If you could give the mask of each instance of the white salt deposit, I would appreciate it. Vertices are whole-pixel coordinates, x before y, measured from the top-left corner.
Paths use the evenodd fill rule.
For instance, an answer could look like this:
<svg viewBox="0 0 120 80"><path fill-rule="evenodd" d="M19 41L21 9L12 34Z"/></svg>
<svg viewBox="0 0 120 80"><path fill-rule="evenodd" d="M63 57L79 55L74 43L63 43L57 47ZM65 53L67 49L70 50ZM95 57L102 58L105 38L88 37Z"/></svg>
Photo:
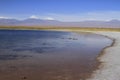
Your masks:
<svg viewBox="0 0 120 80"><path fill-rule="evenodd" d="M120 80L120 32L96 32L97 34L101 34L112 38L115 39L115 44L113 46L106 49L105 50L104 52L106 53L100 57L99 58L100 61L103 62L101 66L99 67L101 68L95 71L90 79L86 79L89 80Z"/></svg>

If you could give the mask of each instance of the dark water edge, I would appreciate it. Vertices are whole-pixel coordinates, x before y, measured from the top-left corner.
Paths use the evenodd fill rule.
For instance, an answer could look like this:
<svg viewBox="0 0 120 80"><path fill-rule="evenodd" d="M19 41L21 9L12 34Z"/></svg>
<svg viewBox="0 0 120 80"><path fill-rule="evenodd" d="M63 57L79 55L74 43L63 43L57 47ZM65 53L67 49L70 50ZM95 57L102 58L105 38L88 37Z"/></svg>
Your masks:
<svg viewBox="0 0 120 80"><path fill-rule="evenodd" d="M31 35L27 34L26 31L28 30L24 30L21 35L21 32L21 30L17 30L17 32L17 33L12 34L14 32L10 32L9 37L9 38L7 37L1 36L6 40L10 39L13 35L16 36L17 40L17 42L16 43L16 39L9 40L7 44L11 44L6 46L2 45L2 47L0 47L4 53L4 54L0 52L0 59L1 61L0 62L5 62L0 65L1 69L0 70L2 74L1 75L5 77L1 78L2 79L6 79L8 78L12 80L20 80L24 79L33 80L77 80L81 79L83 80L89 77L93 71L97 69L100 64L100 62L96 59L100 53L105 47L110 45L111 41L110 39L110 41L105 37L94 34L82 34L84 33L79 34L66 32L52 31L47 31L48 33L53 32L52 36L50 38L47 33L46 37L47 36L51 40L49 43L49 40L46 44L46 42L49 39L41 35L41 37L46 38L46 41L44 40L43 39L43 43L38 36L39 31L36 32L38 32L37 35L35 30L35 34L31 29L31 32L29 33L33 32L32 36L32 40L30 39ZM23 38L28 40L27 41L29 43L23 43L25 42L23 39L21 42L20 38L24 36L24 32L27 36L27 39L26 36ZM98 44L93 40L95 39L100 43ZM101 42L102 38L105 38L105 41ZM26 45L17 44L20 43L20 42L24 44ZM93 63L92 64L88 61L93 61ZM107 45L101 46L103 43ZM100 45L100 49L99 50L98 45ZM6 48L9 51L7 52L6 53ZM31 41L33 41L33 44L31 44ZM53 41L52 44L48 44L52 42L51 41ZM95 51L91 51L92 48ZM55 39L57 40L52 40L52 38ZM16 75L14 75L18 73L20 74ZM9 75L8 77L8 74L11 74L11 76ZM91 41L92 42L87 42L87 41ZM94 56L94 58L90 57L93 56ZM84 60L84 59L88 59L89 60ZM87 65L87 67L83 66L86 65ZM13 44L14 42L14 45L10 45ZM18 32L20 31L20 33L18 33ZM9 34L5 35L7 36ZM4 34L4 29L3 32ZM36 41L37 38L37 43ZM33 47L30 46L32 45ZM35 39L35 43L34 41ZM39 42L40 40L40 44ZM74 52L74 56L73 54ZM93 64L94 62L94 66Z"/></svg>
<svg viewBox="0 0 120 80"><path fill-rule="evenodd" d="M97 67L94 71L95 71L101 68L100 66L104 65L101 63L104 63L100 61L100 59L103 55L104 57L104 54L106 54L105 50L108 48L113 47L116 42L117 41L113 38L106 36L105 37L107 38L111 40L112 40L111 44L103 48L99 54L98 55L97 59L96 59L98 62L99 63ZM92 73L90 76L91 78ZM102 36L104 36L103 34Z"/></svg>
<svg viewBox="0 0 120 80"><path fill-rule="evenodd" d="M102 61L100 61L101 57L105 55L103 54L106 54L105 50L109 48L114 46L115 42L115 39L111 38L107 36L104 37L111 39L112 41L111 45L104 47L101 51L96 58L96 60L98 63L90 75L84 79L82 80L85 80L91 78L92 78L96 71L102 68L101 66L104 66ZM104 36L103 34L102 36Z"/></svg>
<svg viewBox="0 0 120 80"><path fill-rule="evenodd" d="M96 34L100 36L103 36L111 40L111 44L108 45L101 50L95 60L96 60L97 64L96 62L95 67L90 74L89 73L86 77L79 79L82 80L86 80L90 78L92 78L96 71L102 68L101 66L105 66L102 64L104 63L100 61L100 59L103 55L104 57L104 54L106 54L105 50L111 47L113 47L116 42L116 39L112 38L111 37L99 34L90 32L82 32L84 31L80 32L72 31L72 32L80 34L78 33L85 33L92 34Z"/></svg>

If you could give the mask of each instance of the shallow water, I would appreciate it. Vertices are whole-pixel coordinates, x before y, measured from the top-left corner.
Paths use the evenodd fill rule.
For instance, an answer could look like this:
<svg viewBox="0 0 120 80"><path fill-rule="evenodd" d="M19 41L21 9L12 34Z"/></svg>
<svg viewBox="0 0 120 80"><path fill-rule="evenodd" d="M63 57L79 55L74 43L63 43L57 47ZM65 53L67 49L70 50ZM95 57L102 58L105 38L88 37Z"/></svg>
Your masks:
<svg viewBox="0 0 120 80"><path fill-rule="evenodd" d="M95 68L97 68L98 62L96 58L101 51L101 50L107 46L111 45L112 41L106 37L94 34L86 33L79 33L81 34L67 32L51 31L45 31L19 30L0 30L0 76L0 80L22 80L26 79L31 80L77 80L84 79L90 75Z"/></svg>

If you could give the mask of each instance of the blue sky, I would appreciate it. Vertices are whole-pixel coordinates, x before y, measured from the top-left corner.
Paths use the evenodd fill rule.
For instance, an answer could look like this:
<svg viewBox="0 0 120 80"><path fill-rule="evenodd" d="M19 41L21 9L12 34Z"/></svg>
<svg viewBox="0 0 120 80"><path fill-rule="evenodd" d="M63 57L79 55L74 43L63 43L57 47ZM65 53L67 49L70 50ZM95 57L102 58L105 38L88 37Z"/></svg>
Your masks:
<svg viewBox="0 0 120 80"><path fill-rule="evenodd" d="M36 18L47 19L54 20L52 19L63 21L74 21L91 20L107 20L116 19L120 19L120 0L0 0L0 18L10 18L23 19L31 17L32 18Z"/></svg>

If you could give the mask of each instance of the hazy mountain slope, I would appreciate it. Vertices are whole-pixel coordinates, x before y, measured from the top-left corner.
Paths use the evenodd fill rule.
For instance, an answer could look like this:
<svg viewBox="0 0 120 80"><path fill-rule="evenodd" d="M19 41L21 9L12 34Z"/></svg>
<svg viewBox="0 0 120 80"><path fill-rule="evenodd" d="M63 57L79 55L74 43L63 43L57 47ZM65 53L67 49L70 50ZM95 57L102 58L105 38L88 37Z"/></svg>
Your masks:
<svg viewBox="0 0 120 80"><path fill-rule="evenodd" d="M64 27L62 26L67 27L109 27L116 28L120 28L120 21L118 20L104 21L88 21L74 22L62 22L54 20L49 20L35 19L30 18L28 19L23 20L9 19L0 19L0 26L59 26Z"/></svg>

